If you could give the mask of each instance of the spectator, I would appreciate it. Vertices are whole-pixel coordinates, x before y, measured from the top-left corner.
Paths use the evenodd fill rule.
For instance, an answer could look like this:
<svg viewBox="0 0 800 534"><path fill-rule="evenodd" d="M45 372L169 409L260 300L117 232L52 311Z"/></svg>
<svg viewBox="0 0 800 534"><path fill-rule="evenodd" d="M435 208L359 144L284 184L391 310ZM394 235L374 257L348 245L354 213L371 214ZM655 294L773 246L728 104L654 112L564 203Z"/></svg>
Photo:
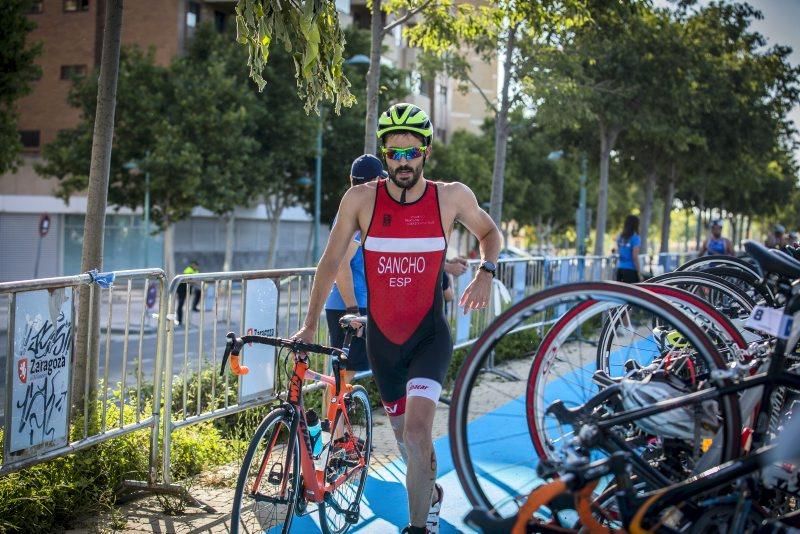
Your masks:
<svg viewBox="0 0 800 534"><path fill-rule="evenodd" d="M331 291L325 305L325 311L328 328L330 346L341 348L344 341L344 333L338 321L346 314L366 315L367 293L363 255L360 240L360 233L356 233L341 264ZM355 159L351 167L350 180L351 188L387 176L379 159L371 154L365 154ZM367 359L365 339L361 337L352 340L348 360L347 380L351 381L357 371L368 370L369 364ZM324 393L324 408L323 413L327 413L328 399L328 389Z"/></svg>
<svg viewBox="0 0 800 534"><path fill-rule="evenodd" d="M638 233L639 227L639 218L634 215L628 215L625 220L622 233L618 236L616 241L619 257L616 275L616 280L621 282L630 283L638 283L640 280L640 270L638 257L640 249L641 241L640 237Z"/></svg>
<svg viewBox="0 0 800 534"><path fill-rule="evenodd" d="M183 308L186 300L187 294L190 290L195 293L192 306L192 310L196 312L200 311L198 308L200 297L200 289L193 287L188 283L183 283L178 286L177 293L178 300L177 313L177 319L178 325L183 324ZM183 271L183 275L199 274L199 263L195 260L191 260L188 265Z"/></svg>
<svg viewBox="0 0 800 534"><path fill-rule="evenodd" d="M698 253L699 256L714 255L728 255L733 256L734 252L732 244L728 239L722 237L723 221L719 219L713 219L710 224L710 237L705 239Z"/></svg>
<svg viewBox="0 0 800 534"><path fill-rule="evenodd" d="M773 232L767 237L765 244L767 248L775 248L779 249L783 247L787 244L785 236L785 227L777 223L773 228Z"/></svg>

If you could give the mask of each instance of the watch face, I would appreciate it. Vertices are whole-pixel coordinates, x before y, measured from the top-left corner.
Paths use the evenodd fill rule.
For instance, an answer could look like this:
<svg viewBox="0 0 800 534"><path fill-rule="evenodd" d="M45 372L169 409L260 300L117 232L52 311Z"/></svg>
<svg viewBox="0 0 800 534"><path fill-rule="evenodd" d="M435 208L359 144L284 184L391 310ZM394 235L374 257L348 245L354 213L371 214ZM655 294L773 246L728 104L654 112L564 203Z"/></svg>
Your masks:
<svg viewBox="0 0 800 534"><path fill-rule="evenodd" d="M486 270L491 271L495 271L497 266L493 263L489 261L484 261L482 265L482 267Z"/></svg>

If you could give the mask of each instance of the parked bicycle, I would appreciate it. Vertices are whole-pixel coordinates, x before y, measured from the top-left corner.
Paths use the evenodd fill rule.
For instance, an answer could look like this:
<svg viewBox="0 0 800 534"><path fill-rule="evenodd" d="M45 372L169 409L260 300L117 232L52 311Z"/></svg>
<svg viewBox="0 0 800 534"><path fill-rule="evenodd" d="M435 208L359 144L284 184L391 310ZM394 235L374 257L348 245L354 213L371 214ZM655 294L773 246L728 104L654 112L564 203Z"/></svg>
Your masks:
<svg viewBox="0 0 800 534"><path fill-rule="evenodd" d="M257 428L244 457L234 496L231 522L233 532L289 532L293 517L310 514L309 504L317 504L321 528L325 534L342 534L359 521L360 505L369 468L372 440L372 416L367 391L361 386L347 383L344 372L347 368L347 355L351 341L366 324L366 318L348 314L339 321L345 331L344 347L340 349L281 338L253 335L238 337L229 332L222 364L222 374L229 358L231 370L238 375L245 375L249 370L239 359L245 344L255 343L281 348L276 361L280 362L283 354L283 367L286 371L288 391L280 406L268 414ZM319 423L323 430L315 439L324 439L321 448L312 438L308 427L316 427L316 422L309 424L303 400L303 383L306 379L324 383L331 390L331 401L326 418ZM308 353L326 354L332 357L333 376L321 374L309 369ZM291 369L287 364L292 357Z"/></svg>
<svg viewBox="0 0 800 534"><path fill-rule="evenodd" d="M500 316L476 342L457 380L450 420L451 449L459 478L470 502L507 530L516 523L511 517L527 519L555 489L586 492L583 503L574 503L601 524L604 532L632 525L631 531L682 531L702 525L722 531L745 531L767 518L782 518L800 510L800 477L796 466L780 466L772 483L748 483L764 467L766 454L800 405L797 344L800 334L800 283L777 285L786 306L781 311L760 305L752 310L758 331L770 333L747 345L723 313L713 320L714 310L682 297L698 313L684 314L674 301L680 294L658 296L647 288L607 283L571 284L548 290L525 299ZM518 453L513 470L497 468L497 457L485 461L487 444L474 429L486 413L474 399L472 390L489 387L491 380L479 376L485 361L507 334L540 327L544 337L531 346L530 373L524 400L534 459L542 466L555 466L547 476L570 474L584 481L592 478L580 470L612 476L612 464L622 456L629 484L607 486L599 495L582 482L573 484L567 479L539 491L542 473L533 474ZM763 270L791 280L800 280L800 263L748 242L747 249ZM561 532L575 525L536 521L534 532ZM508 417L516 403L492 415ZM501 394L512 389L506 384L493 389ZM587 527L591 522L586 516L576 525ZM608 321L619 316L616 310L625 310L623 320ZM514 449L524 451L520 437ZM615 500L622 488L625 493L622 500Z"/></svg>

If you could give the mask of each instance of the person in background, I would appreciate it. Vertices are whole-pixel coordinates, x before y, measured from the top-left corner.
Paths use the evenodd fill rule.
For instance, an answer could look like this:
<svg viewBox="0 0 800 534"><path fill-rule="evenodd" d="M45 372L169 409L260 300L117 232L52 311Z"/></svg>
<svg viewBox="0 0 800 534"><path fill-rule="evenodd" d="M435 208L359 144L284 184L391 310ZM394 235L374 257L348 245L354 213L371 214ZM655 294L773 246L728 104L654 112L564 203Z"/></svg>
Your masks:
<svg viewBox="0 0 800 534"><path fill-rule="evenodd" d="M785 232L785 226L777 224L773 227L773 231L767 238L765 244L766 248L773 248L780 249L786 245Z"/></svg>
<svg viewBox="0 0 800 534"><path fill-rule="evenodd" d="M183 309L189 289L194 292L194 297L192 306L192 310L196 312L200 311L198 308L200 297L200 290L197 288L191 287L189 283L183 283L178 286L177 293L178 300L177 313L177 319L178 325L183 324ZM188 265L183 271L183 275L199 274L199 263L195 260L191 260Z"/></svg>
<svg viewBox="0 0 800 534"><path fill-rule="evenodd" d="M344 259L341 263L333 286L325 304L325 311L328 328L330 346L341 348L344 341L344 332L338 321L346 314L365 315L367 311L367 292L360 232L357 232L349 246ZM364 154L353 161L350 174L350 185L354 187L387 176L381 161L372 154ZM348 382L352 380L357 371L369 370L369 364L367 359L365 337L358 337L351 342L346 375ZM326 389L324 395L323 413L327 413L329 391Z"/></svg>
<svg viewBox="0 0 800 534"><path fill-rule="evenodd" d="M698 252L698 256L715 255L727 255L734 256L734 251L731 241L726 238L722 237L723 221L720 219L713 219L710 224L710 229L711 235L702 244Z"/></svg>
<svg viewBox="0 0 800 534"><path fill-rule="evenodd" d="M630 283L638 283L640 280L639 251L640 252L641 239L638 233L639 227L639 218L634 215L628 215L625 220L622 232L617 238L616 243L619 257L616 274L616 280L621 282Z"/></svg>

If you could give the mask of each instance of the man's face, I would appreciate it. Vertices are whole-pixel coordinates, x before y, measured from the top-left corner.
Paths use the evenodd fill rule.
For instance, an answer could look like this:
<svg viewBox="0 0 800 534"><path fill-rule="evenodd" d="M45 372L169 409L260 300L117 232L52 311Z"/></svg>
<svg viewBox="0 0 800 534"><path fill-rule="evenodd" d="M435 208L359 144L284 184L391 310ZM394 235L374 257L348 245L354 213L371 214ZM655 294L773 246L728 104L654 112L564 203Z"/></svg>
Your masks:
<svg viewBox="0 0 800 534"><path fill-rule="evenodd" d="M715 238L719 238L721 235L722 230L722 226L718 225L713 225L711 229L712 234Z"/></svg>
<svg viewBox="0 0 800 534"><path fill-rule="evenodd" d="M424 165L425 157L430 154L430 146L425 151L425 156L418 157L414 159L401 158L398 162L387 155L386 160L387 171L390 178L394 184L401 188L408 189L412 187L418 182L422 175ZM403 149L415 147L422 147L424 143L416 136L409 133L400 133L398 134L390 134L386 137L385 146L386 149Z"/></svg>

